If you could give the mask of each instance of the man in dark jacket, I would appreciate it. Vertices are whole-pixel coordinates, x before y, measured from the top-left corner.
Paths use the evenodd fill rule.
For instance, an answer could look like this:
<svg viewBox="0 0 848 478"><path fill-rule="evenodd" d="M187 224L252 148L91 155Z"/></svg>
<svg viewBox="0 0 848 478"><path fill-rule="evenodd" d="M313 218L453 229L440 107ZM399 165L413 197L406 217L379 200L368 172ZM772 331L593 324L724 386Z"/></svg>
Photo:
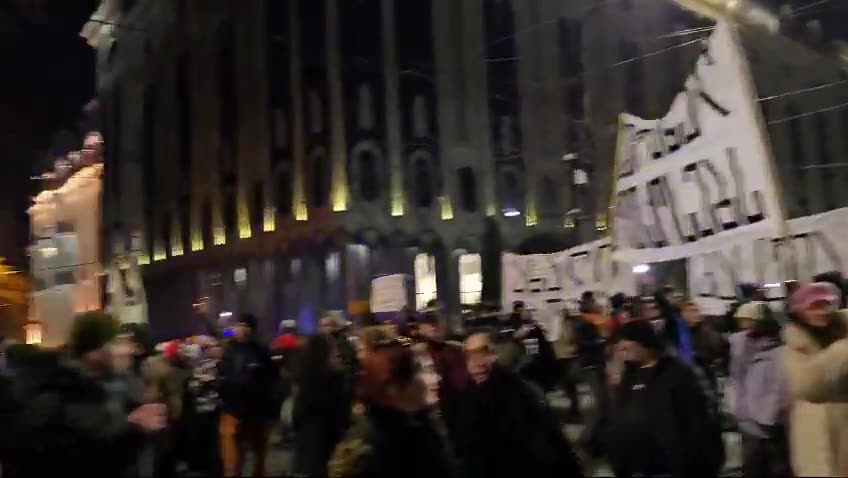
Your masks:
<svg viewBox="0 0 848 478"><path fill-rule="evenodd" d="M575 477L582 476L581 468L559 425L559 421L538 388L522 380L516 375L497 364L496 355L488 333L475 333L466 340L465 347L468 368L472 381L467 393L466 454L463 458L465 471L465 476L486 478L494 476Z"/></svg>
<svg viewBox="0 0 848 478"><path fill-rule="evenodd" d="M616 391L611 413L609 457L616 476L627 477L638 475L647 477L668 476L679 478L694 476L716 476L722 465L717 444L721 439L720 432L712 426L704 395L691 368L676 358L665 354L663 341L648 322L636 321L621 326L618 351L623 354L627 365L622 379Z"/></svg>
<svg viewBox="0 0 848 478"><path fill-rule="evenodd" d="M144 434L160 430L166 425L165 408L162 404L141 405L130 412L127 403L120 402L106 387L111 367L109 344L118 332L118 325L112 317L98 312L89 312L77 317L73 323L66 353L40 352L19 369L14 381L19 412L11 423L4 423L14 434L10 455L11 463L4 463L4 476L90 476L94 477L137 476L135 467Z"/></svg>
<svg viewBox="0 0 848 478"><path fill-rule="evenodd" d="M280 412L274 409L277 374L272 362L270 351L258 342L254 333L257 321L253 314L242 315L234 328L234 339L225 352L220 365L219 378L219 392L221 403L220 439L225 476L241 476L246 452L250 451L255 454L253 476L264 476L266 456L273 418Z"/></svg>
<svg viewBox="0 0 848 478"><path fill-rule="evenodd" d="M587 384L592 403L590 410L586 415L585 427L578 441L580 446L591 456L596 458L601 456L603 452L603 436L608 414L609 402L606 374L606 343L591 316L596 313L596 304L584 301L580 307L580 314L574 324L574 330L577 347L581 379Z"/></svg>

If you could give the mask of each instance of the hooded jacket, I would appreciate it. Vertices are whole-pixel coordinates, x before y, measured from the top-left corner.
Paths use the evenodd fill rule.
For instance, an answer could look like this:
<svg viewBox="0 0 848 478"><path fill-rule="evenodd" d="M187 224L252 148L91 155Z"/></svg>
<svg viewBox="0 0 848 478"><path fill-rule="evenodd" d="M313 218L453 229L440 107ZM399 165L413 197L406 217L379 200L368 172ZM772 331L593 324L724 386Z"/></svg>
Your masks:
<svg viewBox="0 0 848 478"><path fill-rule="evenodd" d="M790 443L793 471L798 476L829 476L848 477L848 339L841 339L824 349L804 328L794 323L789 323L784 330L785 345L782 356L787 373L791 403L790 422ZM848 311L839 311L840 319L848 322Z"/></svg>

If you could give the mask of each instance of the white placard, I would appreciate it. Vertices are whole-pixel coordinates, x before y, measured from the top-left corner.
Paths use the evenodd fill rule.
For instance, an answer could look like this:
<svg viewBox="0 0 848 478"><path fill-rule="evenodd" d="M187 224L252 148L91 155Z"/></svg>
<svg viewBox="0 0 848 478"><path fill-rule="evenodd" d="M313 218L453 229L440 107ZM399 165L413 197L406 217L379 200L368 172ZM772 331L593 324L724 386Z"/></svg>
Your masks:
<svg viewBox="0 0 848 478"><path fill-rule="evenodd" d="M740 54L730 24L719 22L698 59L695 70L686 82L684 91L677 95L664 118L649 120L623 114L617 166L614 225L616 260L632 263L647 263L682 259L724 250L731 244L748 242L778 235L781 219L774 185L769 174L768 148L758 126L759 111L754 99L755 93L746 87L747 64Z"/></svg>
<svg viewBox="0 0 848 478"><path fill-rule="evenodd" d="M400 311L408 305L408 294L407 285L409 281L407 275L401 274L396 274L378 277L372 280L370 303L371 311L375 313L394 312Z"/></svg>
<svg viewBox="0 0 848 478"><path fill-rule="evenodd" d="M559 336L561 311L570 302L577 301L584 291L594 291L600 302L609 294L620 292L634 295L636 287L630 264L620 265L613 262L610 241L605 239L551 254L541 254L521 255L509 253L502 254L502 294L504 310L510 310L514 301L523 301L528 307L535 309L534 316L546 326L551 340Z"/></svg>

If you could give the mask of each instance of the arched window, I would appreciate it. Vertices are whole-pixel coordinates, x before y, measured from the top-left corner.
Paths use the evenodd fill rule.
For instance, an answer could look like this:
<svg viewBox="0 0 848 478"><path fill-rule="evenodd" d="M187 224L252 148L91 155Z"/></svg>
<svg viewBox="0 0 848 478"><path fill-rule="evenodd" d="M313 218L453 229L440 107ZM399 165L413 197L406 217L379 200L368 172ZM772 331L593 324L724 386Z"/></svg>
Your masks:
<svg viewBox="0 0 848 478"><path fill-rule="evenodd" d="M413 179L413 188L415 195L415 203L418 208L429 208L433 205L434 195L433 186L434 178L430 166L428 158L424 157L420 157L414 161L413 171L414 175Z"/></svg>
<svg viewBox="0 0 848 478"><path fill-rule="evenodd" d="M358 126L360 130L369 130L375 128L374 109L374 103L371 89L366 83L360 86L358 94Z"/></svg>
<svg viewBox="0 0 848 478"><path fill-rule="evenodd" d="M436 266L435 257L425 253L420 253L415 256L414 263L415 288L416 292L416 309L423 309L429 301L437 298Z"/></svg>
<svg viewBox="0 0 848 478"><path fill-rule="evenodd" d="M359 180L359 189L360 197L366 201L371 202L375 201L380 197L379 176L380 175L377 156L371 151L364 150L359 153L358 158L359 166L358 170Z"/></svg>
<svg viewBox="0 0 848 478"><path fill-rule="evenodd" d="M256 181L253 186L250 210L250 219L252 231L258 232L263 230L264 220L265 200L264 189L264 185L262 181Z"/></svg>
<svg viewBox="0 0 848 478"><path fill-rule="evenodd" d="M182 246L183 251L190 251L191 243L192 220L191 215L191 195L186 195L181 198L179 209L179 217Z"/></svg>
<svg viewBox="0 0 848 478"><path fill-rule="evenodd" d="M480 302L482 294L482 263L480 254L464 254L459 257L459 283L460 303L463 305L472 305Z"/></svg>

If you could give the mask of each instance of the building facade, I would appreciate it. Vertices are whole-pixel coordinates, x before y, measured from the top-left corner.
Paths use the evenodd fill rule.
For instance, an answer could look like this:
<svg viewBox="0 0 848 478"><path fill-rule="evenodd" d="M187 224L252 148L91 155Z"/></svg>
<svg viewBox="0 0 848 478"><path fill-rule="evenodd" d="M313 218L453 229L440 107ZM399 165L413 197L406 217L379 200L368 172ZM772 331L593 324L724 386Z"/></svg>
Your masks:
<svg viewBox="0 0 848 478"><path fill-rule="evenodd" d="M222 319L247 310L260 315L264 333L272 333L281 319L296 318L305 331L312 330L318 313L325 309L363 310L373 276L402 272L414 277L418 305L436 297L453 311L482 299L499 300L500 253L508 249L562 248L599 237L606 229L618 113L625 111L647 117L662 115L679 89L700 49L695 28L709 25L671 2L523 0L305 0L103 1L82 33L98 51L98 88L107 166L103 216L109 242L134 250L142 267L150 320L163 337L196 332L202 324L192 318L199 310Z"/></svg>

